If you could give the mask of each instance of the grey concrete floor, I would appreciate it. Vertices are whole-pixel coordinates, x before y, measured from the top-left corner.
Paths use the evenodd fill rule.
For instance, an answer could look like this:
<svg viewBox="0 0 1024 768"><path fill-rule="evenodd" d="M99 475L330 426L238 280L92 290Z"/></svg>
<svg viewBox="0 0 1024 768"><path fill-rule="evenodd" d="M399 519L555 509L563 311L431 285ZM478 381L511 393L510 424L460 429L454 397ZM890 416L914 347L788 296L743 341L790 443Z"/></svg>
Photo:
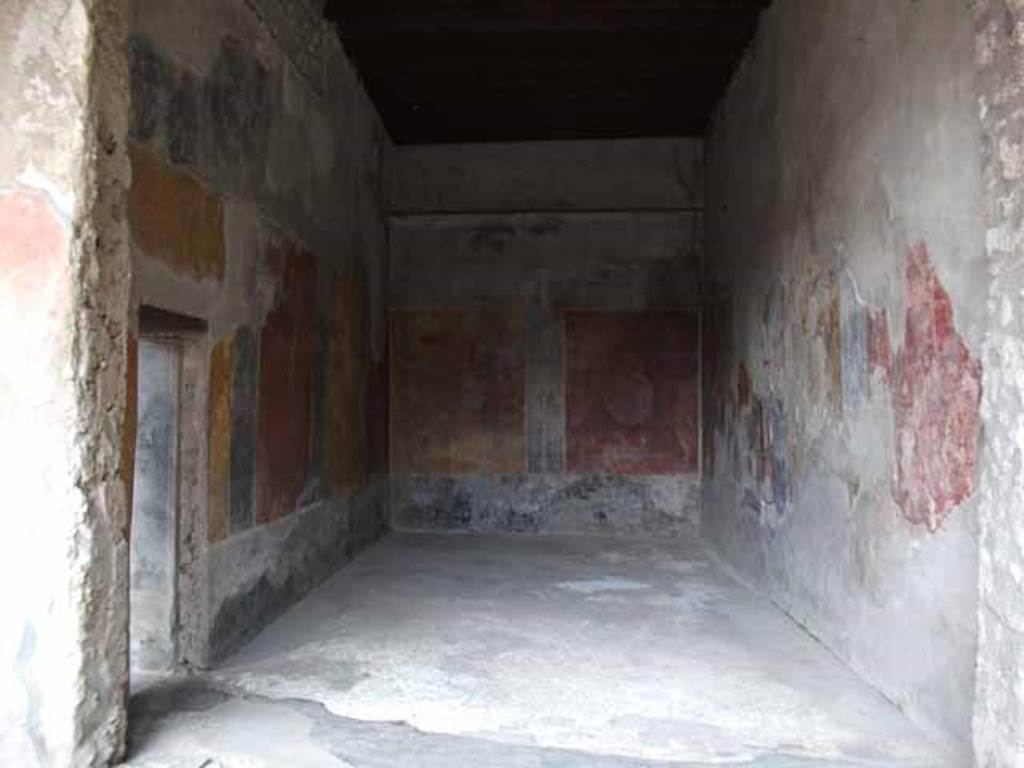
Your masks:
<svg viewBox="0 0 1024 768"><path fill-rule="evenodd" d="M324 584L219 669L198 678L154 685L135 698L131 715L133 766L409 766L418 768L472 766L640 766L734 764L760 766L940 766L951 762L891 705L782 614L730 578L709 559L699 542L533 537L394 534Z"/></svg>

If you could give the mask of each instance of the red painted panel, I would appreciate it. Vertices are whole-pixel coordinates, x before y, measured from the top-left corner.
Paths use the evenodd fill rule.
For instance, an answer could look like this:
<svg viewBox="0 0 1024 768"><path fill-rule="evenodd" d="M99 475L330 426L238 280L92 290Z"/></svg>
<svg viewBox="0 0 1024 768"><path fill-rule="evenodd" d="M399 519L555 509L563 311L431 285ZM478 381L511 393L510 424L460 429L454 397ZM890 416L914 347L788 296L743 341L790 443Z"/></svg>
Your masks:
<svg viewBox="0 0 1024 768"><path fill-rule="evenodd" d="M344 499L357 492L363 483L366 463L363 439L363 380L365 367L363 346L363 285L360 280L335 280L332 308L330 319L326 372L326 399L324 409L325 477L337 497Z"/></svg>
<svg viewBox="0 0 1024 768"><path fill-rule="evenodd" d="M312 256L291 243L280 243L268 253L268 265L279 281L278 303L268 317L261 332L257 456L257 522L262 523L279 519L295 509L307 477L311 437L312 380L317 328L316 320L315 264Z"/></svg>
<svg viewBox="0 0 1024 768"><path fill-rule="evenodd" d="M699 327L696 313L670 312L638 314L571 312L566 321L567 389L567 465L569 472L597 472L617 474L671 474L698 470L698 381Z"/></svg>
<svg viewBox="0 0 1024 768"><path fill-rule="evenodd" d="M753 389L752 379L749 370L744 361L740 361L737 372L737 402L739 410L744 410L751 404Z"/></svg>
<svg viewBox="0 0 1024 768"><path fill-rule="evenodd" d="M493 312L427 311L423 312L398 312L391 315L391 465L394 472L452 474L517 474L523 472L525 461L525 371L522 317L514 314Z"/></svg>
<svg viewBox="0 0 1024 768"><path fill-rule="evenodd" d="M228 537L230 529L231 434L233 354L234 334L229 334L220 340L211 351L209 366L208 421L208 540L212 543Z"/></svg>
<svg viewBox="0 0 1024 768"><path fill-rule="evenodd" d="M930 260L927 248L922 242L909 251L906 268L907 303L904 342L895 360L894 406L896 430L896 480L892 493L908 521L937 530L953 508L970 496L974 489L978 447L982 366L971 354L955 326L951 301Z"/></svg>

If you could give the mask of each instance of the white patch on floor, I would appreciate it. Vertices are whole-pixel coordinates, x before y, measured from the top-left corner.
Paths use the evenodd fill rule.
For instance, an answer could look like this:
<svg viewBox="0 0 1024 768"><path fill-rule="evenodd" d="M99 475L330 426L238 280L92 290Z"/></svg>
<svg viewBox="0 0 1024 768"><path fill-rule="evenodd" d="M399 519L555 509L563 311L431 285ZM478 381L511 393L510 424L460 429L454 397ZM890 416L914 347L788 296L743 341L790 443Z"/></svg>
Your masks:
<svg viewBox="0 0 1024 768"><path fill-rule="evenodd" d="M588 595L592 595L604 592L617 592L646 590L651 589L650 585L639 582L615 578L604 578L585 581L573 581L558 583L553 586L557 589L563 589Z"/></svg>

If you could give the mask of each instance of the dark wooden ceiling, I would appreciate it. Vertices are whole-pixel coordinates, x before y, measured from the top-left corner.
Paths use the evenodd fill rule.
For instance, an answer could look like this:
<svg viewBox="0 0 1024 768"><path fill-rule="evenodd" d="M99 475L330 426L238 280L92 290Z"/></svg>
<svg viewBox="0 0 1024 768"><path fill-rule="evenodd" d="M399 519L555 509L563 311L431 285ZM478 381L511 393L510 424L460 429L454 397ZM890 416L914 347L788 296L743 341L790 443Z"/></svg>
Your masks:
<svg viewBox="0 0 1024 768"><path fill-rule="evenodd" d="M756 32L758 14L771 0L392 0L327 0L324 13L336 26L396 143L529 140L700 135L740 56Z"/></svg>

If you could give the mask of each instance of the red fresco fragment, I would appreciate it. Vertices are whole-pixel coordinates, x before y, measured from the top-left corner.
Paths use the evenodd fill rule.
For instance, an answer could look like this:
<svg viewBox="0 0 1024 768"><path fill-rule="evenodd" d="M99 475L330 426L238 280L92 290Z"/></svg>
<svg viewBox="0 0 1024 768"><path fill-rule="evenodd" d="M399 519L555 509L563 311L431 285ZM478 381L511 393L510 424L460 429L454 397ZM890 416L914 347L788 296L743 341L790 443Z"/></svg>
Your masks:
<svg viewBox="0 0 1024 768"><path fill-rule="evenodd" d="M938 530L953 509L971 495L975 487L975 469L978 457L982 365L970 352L955 326L951 301L932 265L926 245L920 242L908 252L906 270L907 311L904 343L895 360L894 369L895 387L893 392L896 430L896 474L893 496L908 521L914 524L924 524L932 531Z"/></svg>
<svg viewBox="0 0 1024 768"><path fill-rule="evenodd" d="M893 371L893 353L889 325L888 314L885 309L873 309L868 312L868 352L869 372L873 372L880 368L884 372L886 381L891 383Z"/></svg>
<svg viewBox="0 0 1024 768"><path fill-rule="evenodd" d="M4 297L12 311L12 316L23 319L19 329L44 328L54 336L63 335L65 328L63 316L70 301L71 280L67 258L70 239L44 194L33 191L18 191L10 193L0 193L0 275L4 289Z"/></svg>
<svg viewBox="0 0 1024 768"><path fill-rule="evenodd" d="M291 244L286 243L268 254L268 266L279 279L279 296L277 305L268 317L261 334L257 455L257 523L263 523L279 519L295 510L306 480L310 453L312 406L312 379L316 337L315 263L311 255Z"/></svg>
<svg viewBox="0 0 1024 768"><path fill-rule="evenodd" d="M742 410L749 406L751 402L753 388L750 373L744 361L740 361L737 372L737 399L738 407Z"/></svg>
<svg viewBox="0 0 1024 768"><path fill-rule="evenodd" d="M4 371L0 371L0 392L4 393L5 402L22 414L31 409L40 419L59 418L67 402L67 369L71 352L71 333L72 287L69 232L44 193L16 187L9 191L0 191L0 336L5 356ZM13 441L23 439L8 430L7 434Z"/></svg>
<svg viewBox="0 0 1024 768"><path fill-rule="evenodd" d="M567 316L567 465L569 472L600 472L625 475L666 474L696 471L698 460L698 326L696 314L681 312L627 314L572 312Z"/></svg>

